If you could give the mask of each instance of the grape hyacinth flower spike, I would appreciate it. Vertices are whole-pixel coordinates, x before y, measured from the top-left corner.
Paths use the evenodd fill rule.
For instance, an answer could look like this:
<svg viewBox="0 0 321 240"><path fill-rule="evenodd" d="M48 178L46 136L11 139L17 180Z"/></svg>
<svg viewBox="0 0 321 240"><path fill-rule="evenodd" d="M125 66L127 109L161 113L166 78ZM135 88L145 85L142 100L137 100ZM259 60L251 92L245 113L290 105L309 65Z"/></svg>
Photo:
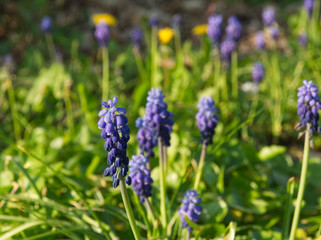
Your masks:
<svg viewBox="0 0 321 240"><path fill-rule="evenodd" d="M101 48L107 45L108 42L110 37L110 33L109 28L105 21L100 21L97 26L95 32L95 36L98 43L98 46Z"/></svg>
<svg viewBox="0 0 321 240"><path fill-rule="evenodd" d="M268 26L271 26L275 21L275 9L272 7L266 7L263 11L262 15L263 23Z"/></svg>
<svg viewBox="0 0 321 240"><path fill-rule="evenodd" d="M194 185L194 189L197 190L201 179L205 162L206 149L207 145L211 144L213 140L213 135L214 135L218 120L217 111L214 100L210 97L204 97L202 98L201 98L199 103L197 107L199 108L199 112L196 114L197 124L198 127L202 137L202 150L200 158L199 165L197 169Z"/></svg>
<svg viewBox="0 0 321 240"><path fill-rule="evenodd" d="M153 17L149 19L149 25L152 27L157 27L159 24L159 19L155 17Z"/></svg>
<svg viewBox="0 0 321 240"><path fill-rule="evenodd" d="M265 75L264 67L261 62L257 62L253 65L252 72L252 76L254 83L258 84L261 83L261 82Z"/></svg>
<svg viewBox="0 0 321 240"><path fill-rule="evenodd" d="M321 110L321 104L320 99L318 95L318 87L311 81L303 80L303 86L298 89L298 95L297 113L300 118L300 122L295 126L298 130L303 128L306 130L298 136L305 134L304 147L302 166L301 170L299 187L297 196L295 206L289 240L294 240L296 236L296 231L300 216L301 209L305 188L307 175L309 156L310 147L314 147L311 138L314 132L316 131L320 134L321 130L318 124L319 116L318 110Z"/></svg>
<svg viewBox="0 0 321 240"><path fill-rule="evenodd" d="M41 24L41 30L46 34L50 32L52 28L52 19L48 16L46 16L42 19Z"/></svg>
<svg viewBox="0 0 321 240"><path fill-rule="evenodd" d="M265 48L265 36L263 31L259 31L261 32L256 33L255 38L255 44L257 48L257 49L262 50Z"/></svg>
<svg viewBox="0 0 321 240"><path fill-rule="evenodd" d="M153 182L150 171L146 166L149 160L143 155L139 155L137 156L133 155L132 158L129 163L129 176L131 177L133 190L135 191L137 196L140 197L140 202L144 202L146 198L150 197L151 195L151 191L152 187L151 185Z"/></svg>
<svg viewBox="0 0 321 240"><path fill-rule="evenodd" d="M231 57L233 52L236 48L236 44L234 40L230 39L226 39L226 40L222 42L220 47L221 57L224 61L229 62L231 61Z"/></svg>
<svg viewBox="0 0 321 240"><path fill-rule="evenodd" d="M280 32L279 27L276 25L274 25L268 28L268 29L270 36L273 40L277 40L279 36Z"/></svg>
<svg viewBox="0 0 321 240"><path fill-rule="evenodd" d="M230 39L237 42L241 37L242 31L242 26L237 17L235 16L231 16L228 20L228 24L225 30L226 31L227 39Z"/></svg>
<svg viewBox="0 0 321 240"><path fill-rule="evenodd" d="M307 45L308 41L308 37L306 32L301 32L298 37L298 41L301 46L301 47L305 48Z"/></svg>
<svg viewBox="0 0 321 240"><path fill-rule="evenodd" d="M304 0L303 6L306 10L310 18L312 17L313 10L314 6L314 0Z"/></svg>
<svg viewBox="0 0 321 240"><path fill-rule="evenodd" d="M220 41L222 36L222 32L221 27L223 20L222 16L217 14L214 14L208 18L207 33L207 34L211 41L214 47L218 45Z"/></svg>
<svg viewBox="0 0 321 240"><path fill-rule="evenodd" d="M127 143L129 139L130 130L127 124L128 122L126 115L125 117L126 111L124 108L117 107L115 106L117 102L118 98L114 97L113 101L109 100L108 102L102 102L102 106L105 108L99 112L100 120L99 118L98 125L99 129L101 129L101 136L105 141L105 149L108 153L107 164L110 166L106 168L104 172L104 176L113 176L113 186L116 188L119 184L119 179L120 173L123 177L127 176L129 160L127 156ZM129 186L131 182L131 178L129 175L126 179L126 182Z"/></svg>
<svg viewBox="0 0 321 240"><path fill-rule="evenodd" d="M127 124L128 122L126 115L126 108L117 107L115 106L119 98L115 97L114 96L113 100L108 100L108 102L102 102L103 109L98 114L100 118L98 122L98 128L101 129L101 136L105 141L104 147L108 153L107 162L108 166L104 172L104 176L112 176L113 183L113 187L116 188L119 184L123 201L126 211L129 222L135 238L137 240L141 239L134 217L130 203L125 182L123 177L126 177L126 182L129 186L131 183L131 177L127 176L129 160L127 156L127 143L130 138L130 130Z"/></svg>
<svg viewBox="0 0 321 240"><path fill-rule="evenodd" d="M181 201L183 205L179 208L178 212L180 215L180 219L182 224L182 228L188 228L189 233L190 231L191 233L192 229L188 224L185 219L185 217L188 217L191 221L195 223L199 221L199 217L202 212L202 207L198 205L201 201L201 198L200 198L198 193L194 190L189 190L184 194L184 198Z"/></svg>
<svg viewBox="0 0 321 240"><path fill-rule="evenodd" d="M134 29L131 32L131 37L133 46L137 46L139 49L142 45L143 41L144 34L143 36L143 31L139 28L138 27Z"/></svg>

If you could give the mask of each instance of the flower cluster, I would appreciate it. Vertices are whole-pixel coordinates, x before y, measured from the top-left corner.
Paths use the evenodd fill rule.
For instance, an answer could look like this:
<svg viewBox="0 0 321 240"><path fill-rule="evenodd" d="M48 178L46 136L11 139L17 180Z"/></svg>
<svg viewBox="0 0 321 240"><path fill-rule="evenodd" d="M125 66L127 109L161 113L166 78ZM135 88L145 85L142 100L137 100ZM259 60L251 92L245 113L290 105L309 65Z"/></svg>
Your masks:
<svg viewBox="0 0 321 240"><path fill-rule="evenodd" d="M128 120L124 114L126 114L126 109L114 106L117 102L118 98L114 96L114 99L107 102L101 102L104 109L99 112L100 118L98 122L98 128L101 129L101 136L105 141L104 147L108 153L107 164L110 166L106 168L104 172L104 176L113 176L113 186L116 188L119 184L119 173L124 177L127 175L128 169L129 160L127 156L127 143L130 137L130 130L127 124ZM131 183L131 177L128 176L126 179L126 182L129 186Z"/></svg>
<svg viewBox="0 0 321 240"><path fill-rule="evenodd" d="M95 32L95 36L98 42L99 47L101 48L105 46L108 42L110 37L110 33L109 28L105 21L100 21L97 26Z"/></svg>
<svg viewBox="0 0 321 240"><path fill-rule="evenodd" d="M132 43L134 46L140 47L142 46L143 38L144 34L143 36L143 31L138 27L136 28L131 31L131 35Z"/></svg>
<svg viewBox="0 0 321 240"><path fill-rule="evenodd" d="M198 205L201 201L201 198L200 198L198 193L194 190L189 190L183 195L185 196L182 200L182 202L183 206L179 208L178 212L180 215L180 219L182 224L182 228L187 228L188 226L188 230L191 231L192 229L188 224L185 219L185 215L186 216L193 222L198 222L199 220L199 215L200 215L202 211L202 207Z"/></svg>
<svg viewBox="0 0 321 240"><path fill-rule="evenodd" d="M163 100L165 96L160 89L152 88L148 93L146 108L146 112L143 118L136 121L136 125L140 128L136 136L138 140L141 151L147 153L147 157L153 157L154 155L153 148L157 145L158 137L160 137L162 141L166 146L170 146L170 134L172 131L172 127L174 123L172 119L172 113L167 110L167 105Z"/></svg>
<svg viewBox="0 0 321 240"><path fill-rule="evenodd" d="M40 26L42 31L46 34L50 32L52 27L52 19L48 16L46 16L42 19L41 24Z"/></svg>
<svg viewBox="0 0 321 240"><path fill-rule="evenodd" d="M253 81L257 84L261 83L261 82L265 75L264 67L263 67L262 63L258 62L254 64L252 70L252 75Z"/></svg>
<svg viewBox="0 0 321 240"><path fill-rule="evenodd" d="M158 33L158 37L161 43L166 44L168 44L172 39L174 35L174 33L173 29L172 29L168 27L160 29L159 29Z"/></svg>
<svg viewBox="0 0 321 240"><path fill-rule="evenodd" d="M155 17L153 17L149 19L149 25L152 27L157 27L159 24L159 19Z"/></svg>
<svg viewBox="0 0 321 240"><path fill-rule="evenodd" d="M132 185L133 189L140 198L140 202L144 202L144 199L151 196L151 192L153 180L152 181L150 170L147 169L146 164L148 160L144 155L140 155L136 156L134 155L130 161L129 164L129 176L131 177L132 181Z"/></svg>
<svg viewBox="0 0 321 240"><path fill-rule="evenodd" d="M318 94L318 87L311 81L304 80L303 82L303 86L299 88L297 96L298 96L297 110L297 114L298 114L300 118L300 122L297 124L296 128L299 129L305 128L308 123L312 124L311 125L310 132L311 130L311 135L312 135L314 131L321 132L321 128L318 125L319 115L318 110L321 110L321 103Z"/></svg>
<svg viewBox="0 0 321 240"><path fill-rule="evenodd" d="M231 16L228 20L228 24L225 30L226 31L226 35L227 39L234 40L232 41L237 41L241 38L242 30L242 26L237 17L235 16Z"/></svg>
<svg viewBox="0 0 321 240"><path fill-rule="evenodd" d="M178 30L182 23L182 16L180 14L176 14L172 17L171 22L171 26L176 30Z"/></svg>
<svg viewBox="0 0 321 240"><path fill-rule="evenodd" d="M198 127L202 136L202 141L205 141L206 145L211 144L213 140L213 135L214 135L218 120L218 116L216 115L217 111L216 107L213 105L215 104L214 100L210 97L205 97L201 98L199 103L197 106L199 109L198 113L196 114L197 124Z"/></svg>
<svg viewBox="0 0 321 240"><path fill-rule="evenodd" d="M268 31L269 33L271 38L274 40L278 40L277 39L280 33L280 30L278 26L276 25L274 25L270 27L269 26Z"/></svg>
<svg viewBox="0 0 321 240"><path fill-rule="evenodd" d="M212 43L214 46L218 44L219 44L220 41L222 36L221 26L222 26L223 19L221 15L214 14L208 18L207 33L208 37L211 39Z"/></svg>

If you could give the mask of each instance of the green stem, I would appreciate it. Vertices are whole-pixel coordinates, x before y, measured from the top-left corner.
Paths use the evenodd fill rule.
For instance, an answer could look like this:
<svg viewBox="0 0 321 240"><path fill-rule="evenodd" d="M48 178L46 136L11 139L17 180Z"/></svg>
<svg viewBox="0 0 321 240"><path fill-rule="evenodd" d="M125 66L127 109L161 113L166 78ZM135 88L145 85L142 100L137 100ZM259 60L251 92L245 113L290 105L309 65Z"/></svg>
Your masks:
<svg viewBox="0 0 321 240"><path fill-rule="evenodd" d="M289 240L294 240L297 227L299 220L301 208L301 205L304 193L305 187L306 179L308 164L309 154L310 148L309 144L310 138L310 123L308 123L307 126L305 133L305 137L304 150L302 166L300 178L300 182L299 186L298 195L296 201L294 214L291 229L290 236Z"/></svg>
<svg viewBox="0 0 321 240"><path fill-rule="evenodd" d="M151 41L151 87L156 87L157 83L156 82L156 78L157 64L156 60L157 50L157 27L153 26L152 28Z"/></svg>
<svg viewBox="0 0 321 240"><path fill-rule="evenodd" d="M160 178L160 206L161 216L161 220L163 227L164 228L166 232L167 227L166 208L166 201L165 197L166 193L166 179L164 162L164 158L163 153L164 153L163 148L163 144L161 139L159 136L158 140L159 156L159 160Z"/></svg>
<svg viewBox="0 0 321 240"><path fill-rule="evenodd" d="M145 72L143 63L139 48L137 47L136 47L133 49L136 62L137 67L140 75L140 77L143 82L147 81L147 79L146 72Z"/></svg>
<svg viewBox="0 0 321 240"><path fill-rule="evenodd" d="M10 106L12 116L13 120L13 124L15 137L16 142L17 142L21 139L20 134L20 128L18 112L17 111L15 99L13 86L12 85L12 81L10 77L8 77L8 81L9 85L8 90L8 95Z"/></svg>
<svg viewBox="0 0 321 240"><path fill-rule="evenodd" d="M65 84L64 89L64 98L66 110L67 120L68 129L71 134L73 127L73 118L72 107L72 103L70 97L70 90L68 84L69 86L69 84L68 80Z"/></svg>
<svg viewBox="0 0 321 240"><path fill-rule="evenodd" d="M136 240L140 240L141 238L136 224L132 209L129 199L128 195L127 190L124 179L122 176L123 175L119 175L120 184L120 188L123 201L128 218L132 231Z"/></svg>
<svg viewBox="0 0 321 240"><path fill-rule="evenodd" d="M282 228L282 239L284 240L288 238L289 229L290 225L290 220L292 209L292 202L294 190L295 183L294 181L294 177L292 177L288 180L287 187L287 198L285 208L284 219L283 217L284 221Z"/></svg>
<svg viewBox="0 0 321 240"><path fill-rule="evenodd" d="M202 176L203 168L205 164L206 148L206 142L204 141L202 145L202 150L200 158L199 167L198 165L195 181L194 186L194 190L198 191L197 190Z"/></svg>
<svg viewBox="0 0 321 240"><path fill-rule="evenodd" d="M49 33L45 34L45 36L46 40L49 53L49 55L53 62L55 59L54 60L55 56L55 51L52 35Z"/></svg>
<svg viewBox="0 0 321 240"><path fill-rule="evenodd" d="M109 64L108 49L105 45L102 49L103 61L103 70L102 85L102 89L103 91L102 96L102 100L104 101L108 101L109 89Z"/></svg>
<svg viewBox="0 0 321 240"><path fill-rule="evenodd" d="M157 224L155 223L159 221L156 219L156 218L150 202L148 198L147 197L143 198L145 199L145 206L154 225Z"/></svg>
<svg viewBox="0 0 321 240"><path fill-rule="evenodd" d="M213 85L214 89L217 89L217 91L215 95L219 96L218 97L217 101L219 101L220 91L222 87L222 83L221 85L220 81L221 63L219 53L217 49L212 50L214 51L214 74Z"/></svg>

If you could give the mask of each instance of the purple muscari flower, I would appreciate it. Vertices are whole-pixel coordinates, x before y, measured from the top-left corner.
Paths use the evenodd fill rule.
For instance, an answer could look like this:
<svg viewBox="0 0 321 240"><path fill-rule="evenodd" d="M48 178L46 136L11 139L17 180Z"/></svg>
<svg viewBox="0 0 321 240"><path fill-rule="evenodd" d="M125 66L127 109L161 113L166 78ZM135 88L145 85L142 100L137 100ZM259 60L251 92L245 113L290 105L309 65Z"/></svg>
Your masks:
<svg viewBox="0 0 321 240"><path fill-rule="evenodd" d="M192 229L188 224L185 219L185 215L186 216L193 222L198 222L199 220L199 216L202 212L202 207L198 205L201 201L201 198L200 198L198 193L194 190L189 190L183 195L185 196L182 200L183 205L179 208L178 212L180 215L180 219L182 224L182 228L188 228L191 233Z"/></svg>
<svg viewBox="0 0 321 240"><path fill-rule="evenodd" d="M41 29L45 34L46 32L46 34L50 32L52 27L52 19L48 16L46 16L42 19L41 24Z"/></svg>
<svg viewBox="0 0 321 240"><path fill-rule="evenodd" d="M236 48L236 44L234 40L226 39L226 40L222 42L220 48L221 58L226 61L230 62L232 53Z"/></svg>
<svg viewBox="0 0 321 240"><path fill-rule="evenodd" d="M182 23L182 16L180 14L176 14L172 17L171 22L171 24L174 29L178 29Z"/></svg>
<svg viewBox="0 0 321 240"><path fill-rule="evenodd" d="M261 32L256 33L255 40L255 44L258 49L261 50L265 48L265 39L264 32L260 31Z"/></svg>
<svg viewBox="0 0 321 240"><path fill-rule="evenodd" d="M314 0L304 0L304 1L303 5L307 12L308 12L310 18L312 16L314 5Z"/></svg>
<svg viewBox="0 0 321 240"><path fill-rule="evenodd" d="M108 25L103 21L99 22L96 28L95 32L95 36L98 42L98 44L100 48L105 46L108 42L110 37L110 33Z"/></svg>
<svg viewBox="0 0 321 240"><path fill-rule="evenodd" d="M308 41L308 37L306 32L302 32L298 37L298 41L301 46L305 48L307 45Z"/></svg>
<svg viewBox="0 0 321 240"><path fill-rule="evenodd" d="M140 200L143 204L145 198L147 198L151 196L151 191L152 187L151 185L153 182L150 171L151 170L147 169L146 164L149 160L143 155L139 155L137 156L133 155L131 160L129 162L129 176L131 177L132 181L132 185L133 189L140 198Z"/></svg>
<svg viewBox="0 0 321 240"><path fill-rule="evenodd" d="M257 84L261 83L261 82L265 75L265 71L263 66L262 63L258 62L254 64L252 70L252 75L253 81Z"/></svg>
<svg viewBox="0 0 321 240"><path fill-rule="evenodd" d="M232 40L237 41L240 39L242 32L242 26L237 17L233 16L231 16L228 20L228 24L225 30L226 30L226 32L227 38Z"/></svg>
<svg viewBox="0 0 321 240"><path fill-rule="evenodd" d="M139 28L138 27L136 28L131 31L131 35L132 43L135 47L136 46L140 47L142 45L143 37L143 31Z"/></svg>
<svg viewBox="0 0 321 240"><path fill-rule="evenodd" d="M112 175L113 177L113 186L116 188L119 184L119 173L124 177L127 175L129 159L128 159L126 150L129 139L130 130L127 124L128 121L125 115L126 111L124 108L117 107L115 106L117 102L118 98L114 96L114 99L107 102L102 102L103 109L99 113L100 118L98 122L98 128L101 129L101 136L105 141L104 147L108 153L107 164L110 166L105 169L104 173L104 177ZM131 177L127 176L126 182L129 186L131 183Z"/></svg>
<svg viewBox="0 0 321 240"><path fill-rule="evenodd" d="M221 26L223 21L223 19L221 15L214 14L208 18L207 33L208 36L211 40L213 45L219 44L220 40L222 36Z"/></svg>
<svg viewBox="0 0 321 240"><path fill-rule="evenodd" d="M272 39L277 40L278 37L280 33L279 27L274 25L275 26L270 26L268 29L270 35Z"/></svg>
<svg viewBox="0 0 321 240"><path fill-rule="evenodd" d="M210 97L205 97L201 98L199 103L197 106L199 110L196 116L197 121L197 125L202 136L202 141L205 141L206 145L208 145L212 143L213 139L213 137L218 120L218 116L216 115L217 111L214 100Z"/></svg>
<svg viewBox="0 0 321 240"><path fill-rule="evenodd" d="M159 24L159 19L155 17L153 17L149 19L149 25L152 27L160 25Z"/></svg>
<svg viewBox="0 0 321 240"><path fill-rule="evenodd" d="M146 112L142 120L136 120L140 128L136 136L138 140L141 151L147 153L147 157L153 157L154 155L153 148L157 145L158 141L158 137L160 137L162 141L166 146L170 146L170 134L172 131L172 127L174 123L172 119L172 113L167 110L167 105L163 100L165 96L160 89L152 88L148 93L146 108Z"/></svg>
<svg viewBox="0 0 321 240"><path fill-rule="evenodd" d="M263 10L262 17L263 21L265 25L270 26L274 23L275 19L275 9L272 7L267 7Z"/></svg>
<svg viewBox="0 0 321 240"><path fill-rule="evenodd" d="M2 63L5 68L9 74L10 74L14 73L15 69L15 62L11 54L7 54L3 57L2 62Z"/></svg>
<svg viewBox="0 0 321 240"><path fill-rule="evenodd" d="M320 133L321 131L320 127L318 125L319 115L318 110L320 110L321 108L321 103L318 94L318 87L311 81L304 80L303 83L304 85L298 89L298 93L297 114L298 114L300 118L300 122L296 125L296 128L299 129L305 128L308 123L312 124L311 125L310 131L312 136L314 130Z"/></svg>

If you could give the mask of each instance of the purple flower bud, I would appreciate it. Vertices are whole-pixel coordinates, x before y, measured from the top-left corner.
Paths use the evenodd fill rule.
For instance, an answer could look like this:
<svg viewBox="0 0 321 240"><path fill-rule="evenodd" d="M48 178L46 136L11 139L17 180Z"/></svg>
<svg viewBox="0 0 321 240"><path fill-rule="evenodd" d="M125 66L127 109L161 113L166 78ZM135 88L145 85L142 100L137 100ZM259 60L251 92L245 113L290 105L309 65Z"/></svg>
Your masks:
<svg viewBox="0 0 321 240"><path fill-rule="evenodd" d="M99 22L96 28L95 32L95 36L98 42L99 47L101 48L105 46L108 42L110 37L110 33L108 25L103 21Z"/></svg>
<svg viewBox="0 0 321 240"><path fill-rule="evenodd" d="M233 16L231 16L228 20L228 24L225 30L226 32L227 38L232 40L237 41L241 38L242 30L242 26L237 17Z"/></svg>
<svg viewBox="0 0 321 240"><path fill-rule="evenodd" d="M257 84L259 84L261 82L265 75L264 67L263 67L262 63L258 62L254 64L252 70L252 75L253 81Z"/></svg>
<svg viewBox="0 0 321 240"><path fill-rule="evenodd" d="M138 27L136 28L131 31L131 34L132 44L135 46L141 47L143 42L143 31L139 28Z"/></svg>
<svg viewBox="0 0 321 240"><path fill-rule="evenodd" d="M319 99L318 92L318 87L311 81L304 80L303 82L304 86L300 87L297 95L298 97L297 112L300 118L300 121L297 128L300 129L305 128L308 123L312 124L311 125L310 132L311 130L312 135L314 131L320 132L320 128L318 125L319 115L318 110L320 110L321 108L321 103Z"/></svg>
<svg viewBox="0 0 321 240"><path fill-rule="evenodd" d="M265 39L264 32L261 31L257 33L255 37L255 44L257 48L257 49L261 50L265 48Z"/></svg>
<svg viewBox="0 0 321 240"><path fill-rule="evenodd" d="M46 34L50 32L52 27L52 21L50 17L48 16L46 16L42 19L41 24L41 30Z"/></svg>
<svg viewBox="0 0 321 240"><path fill-rule="evenodd" d="M263 10L262 17L263 21L265 25L269 26L273 24L275 20L275 9L272 7L267 7Z"/></svg>
<svg viewBox="0 0 321 240"><path fill-rule="evenodd" d="M198 127L202 136L202 141L205 141L207 145L212 143L213 137L218 120L217 114L216 116L217 111L216 107L213 105L215 104L214 100L210 97L204 97L202 98L201 98L199 103L197 106L199 109L198 113L196 114L197 124Z"/></svg>
<svg viewBox="0 0 321 240"><path fill-rule="evenodd" d="M273 40L277 40L279 36L280 32L279 27L275 25L271 26L268 28L268 30L270 35Z"/></svg>
<svg viewBox="0 0 321 240"><path fill-rule="evenodd" d="M222 36L222 30L221 30L223 19L221 15L214 14L208 18L207 33L208 36L211 40L213 45L215 45L219 44L220 41Z"/></svg>
<svg viewBox="0 0 321 240"><path fill-rule="evenodd" d="M304 48L307 46L308 41L308 37L306 32L302 32L298 37L298 41L300 45Z"/></svg>
<svg viewBox="0 0 321 240"><path fill-rule="evenodd" d="M182 199L182 203L183 205L179 208L178 212L180 215L180 219L182 224L182 228L187 228L191 233L192 229L188 224L185 219L186 215L191 221L195 223L199 221L199 215L200 215L202 211L202 207L198 205L201 201L201 198L200 198L198 193L194 190L189 190L184 194L184 198Z"/></svg>
<svg viewBox="0 0 321 240"><path fill-rule="evenodd" d="M172 17L171 22L171 24L174 29L178 29L180 26L182 22L182 16L180 14L176 14Z"/></svg>
<svg viewBox="0 0 321 240"><path fill-rule="evenodd" d="M154 17L152 17L151 19L150 17L149 23L151 27L158 26L159 25L159 21L158 18Z"/></svg>
<svg viewBox="0 0 321 240"><path fill-rule="evenodd" d="M230 62L232 53L236 48L236 45L234 40L226 39L227 40L223 41L220 47L221 57L224 60L228 62Z"/></svg>
<svg viewBox="0 0 321 240"><path fill-rule="evenodd" d="M311 18L313 12L314 4L314 0L304 0L303 6L306 10L310 18Z"/></svg>

